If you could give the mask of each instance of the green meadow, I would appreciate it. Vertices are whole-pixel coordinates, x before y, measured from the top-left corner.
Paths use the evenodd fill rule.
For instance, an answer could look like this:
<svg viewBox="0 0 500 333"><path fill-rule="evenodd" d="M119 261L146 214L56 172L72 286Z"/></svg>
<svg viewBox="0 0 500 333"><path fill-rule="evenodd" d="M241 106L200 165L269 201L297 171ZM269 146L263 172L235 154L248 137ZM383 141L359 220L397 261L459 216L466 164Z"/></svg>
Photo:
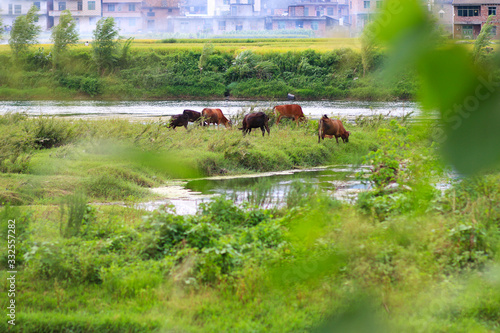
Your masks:
<svg viewBox="0 0 500 333"><path fill-rule="evenodd" d="M164 119L141 122L115 118L103 120L24 116L20 113L1 116L1 197L4 204L0 213L1 237L7 239L10 220L16 220L16 327L3 320L0 324L2 331L37 332L208 332L234 331L247 332L329 332L333 330L364 332L382 331L491 332L499 328L499 297L498 267L500 181L497 170L455 182L443 193L431 185L446 178L447 169L429 136L432 126L422 126L402 118L360 117L347 126L352 135L347 145L328 139L318 144L317 122L272 124L270 136L261 137L260 130L244 137L237 128L238 116L232 129L201 128L195 125L175 130L166 128ZM359 195L355 204L335 200L329 194L296 182L280 207L263 209L250 202L241 208L223 197L201 205L196 215L181 216L167 206L151 213L134 208L135 203L159 199L150 189L173 179L187 179L215 175L231 175L335 164L371 165L370 169L357 177L376 184L373 190ZM1 253L1 289L9 290L8 254ZM1 309L7 309L9 298L1 297ZM386 186L394 181L402 185L395 190ZM262 193L265 182L250 190Z"/></svg>

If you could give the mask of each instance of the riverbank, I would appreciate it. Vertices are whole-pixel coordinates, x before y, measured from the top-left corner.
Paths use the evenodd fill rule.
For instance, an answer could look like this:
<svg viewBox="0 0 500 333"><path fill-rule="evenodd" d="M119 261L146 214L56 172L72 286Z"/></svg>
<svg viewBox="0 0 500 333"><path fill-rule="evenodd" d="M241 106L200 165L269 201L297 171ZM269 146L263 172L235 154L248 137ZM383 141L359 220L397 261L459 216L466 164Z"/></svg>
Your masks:
<svg viewBox="0 0 500 333"><path fill-rule="evenodd" d="M91 47L76 46L71 48L63 60L56 65L50 54L50 45L40 48L33 48L22 60L13 58L7 46L0 46L0 74L2 84L0 88L0 100L105 100L109 101L126 100L211 99L215 100L232 99L284 99L289 92L301 100L362 100L379 101L412 100L418 87L415 77L410 71L390 80L381 79L379 72L384 60L384 53L374 54L374 66L364 78L359 48L353 47L356 43L333 39L329 47L323 40L308 40L308 46L290 51L289 46L298 41L280 40L242 43L235 40L232 48L230 39L223 44L204 40L197 43L191 42L145 44L140 41L132 43L126 57L120 60L112 70L99 71L93 60Z"/></svg>

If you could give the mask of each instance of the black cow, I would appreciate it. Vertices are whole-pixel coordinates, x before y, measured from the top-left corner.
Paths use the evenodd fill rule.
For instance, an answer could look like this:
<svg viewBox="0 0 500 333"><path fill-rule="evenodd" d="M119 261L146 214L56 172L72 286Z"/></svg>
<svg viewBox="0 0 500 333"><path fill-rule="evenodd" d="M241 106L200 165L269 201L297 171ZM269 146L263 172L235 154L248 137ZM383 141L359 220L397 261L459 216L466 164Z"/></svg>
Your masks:
<svg viewBox="0 0 500 333"><path fill-rule="evenodd" d="M185 113L171 116L170 123L168 127L168 128L172 128L175 130L176 127L180 127L183 126L187 129L189 118Z"/></svg>
<svg viewBox="0 0 500 333"><path fill-rule="evenodd" d="M200 119L201 117L201 112L196 111L187 109L186 108L183 112L183 114L188 116L189 120L189 122L194 122Z"/></svg>
<svg viewBox="0 0 500 333"><path fill-rule="evenodd" d="M250 133L252 128L260 128L264 137L266 129L269 136L270 134L269 125L268 127L269 116L263 112L257 112L255 113L251 113L246 115L243 120L242 124L243 128L238 128L243 131L244 137L248 133Z"/></svg>

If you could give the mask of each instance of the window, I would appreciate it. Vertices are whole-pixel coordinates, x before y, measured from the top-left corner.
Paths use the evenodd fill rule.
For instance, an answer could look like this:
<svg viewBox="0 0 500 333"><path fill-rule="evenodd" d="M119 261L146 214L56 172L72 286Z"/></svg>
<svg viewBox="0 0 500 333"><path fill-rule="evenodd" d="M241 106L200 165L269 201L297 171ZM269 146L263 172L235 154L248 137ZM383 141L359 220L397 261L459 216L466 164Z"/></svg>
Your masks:
<svg viewBox="0 0 500 333"><path fill-rule="evenodd" d="M370 1L364 1L364 6L365 10L366 8L370 8Z"/></svg>
<svg viewBox="0 0 500 333"><path fill-rule="evenodd" d="M439 14L440 18L444 18L444 13L440 12Z"/></svg>
<svg viewBox="0 0 500 333"><path fill-rule="evenodd" d="M11 14L12 16L13 12L13 5L11 4L10 3L8 8L10 8L8 10L10 15Z"/></svg>
<svg viewBox="0 0 500 333"><path fill-rule="evenodd" d="M278 29L286 29L286 22L282 21L278 21Z"/></svg>
<svg viewBox="0 0 500 333"><path fill-rule="evenodd" d="M327 15L332 16L334 15L334 8L332 7L328 7L327 10Z"/></svg>
<svg viewBox="0 0 500 333"><path fill-rule="evenodd" d="M14 14L21 14L22 12L22 6L20 5L14 5Z"/></svg>
<svg viewBox="0 0 500 333"><path fill-rule="evenodd" d="M58 5L58 10L61 11L66 10L66 2L59 2Z"/></svg>
<svg viewBox="0 0 500 333"><path fill-rule="evenodd" d="M135 10L135 4L129 4L128 6L128 10L134 12Z"/></svg>
<svg viewBox="0 0 500 333"><path fill-rule="evenodd" d="M319 26L318 22L311 22L311 29L314 30L318 30Z"/></svg>
<svg viewBox="0 0 500 333"><path fill-rule="evenodd" d="M169 7L168 12L171 13L172 11L171 7L170 9Z"/></svg>
<svg viewBox="0 0 500 333"><path fill-rule="evenodd" d="M235 28L236 31L241 31L243 30L243 26L241 22L237 22L239 23L236 23Z"/></svg>
<svg viewBox="0 0 500 333"><path fill-rule="evenodd" d="M479 16L480 14L480 6L459 6L458 9L458 16L466 17L473 16Z"/></svg>
<svg viewBox="0 0 500 333"><path fill-rule="evenodd" d="M189 30L189 23L187 22L181 22L181 31L184 32L188 32Z"/></svg>
<svg viewBox="0 0 500 333"><path fill-rule="evenodd" d="M154 17L155 16L155 12L152 12L151 8L149 12L147 12L147 16L150 17Z"/></svg>
<svg viewBox="0 0 500 333"><path fill-rule="evenodd" d="M83 3L82 1L78 1L77 4L77 9L78 11L82 11L83 9Z"/></svg>
<svg viewBox="0 0 500 333"><path fill-rule="evenodd" d="M118 11L122 11L122 6L120 5L118 5L117 8Z"/></svg>
<svg viewBox="0 0 500 333"><path fill-rule="evenodd" d="M309 16L309 9L310 8L306 7L304 9L304 16Z"/></svg>
<svg viewBox="0 0 500 333"><path fill-rule="evenodd" d="M96 2L94 1L88 1L88 10L94 10L96 9L95 4L96 6Z"/></svg>
<svg viewBox="0 0 500 333"><path fill-rule="evenodd" d="M488 16L493 15L495 16L496 14L496 7L488 7Z"/></svg>
<svg viewBox="0 0 500 333"><path fill-rule="evenodd" d="M41 9L40 2L35 2L33 3L35 7L39 10Z"/></svg>
<svg viewBox="0 0 500 333"><path fill-rule="evenodd" d="M491 37L492 36L496 36L497 26L492 26L492 28L490 32Z"/></svg>
<svg viewBox="0 0 500 333"><path fill-rule="evenodd" d="M113 12L115 11L115 4L108 4L108 11Z"/></svg>
<svg viewBox="0 0 500 333"><path fill-rule="evenodd" d="M236 16L237 14L237 6L231 6L231 14L232 16Z"/></svg>
<svg viewBox="0 0 500 333"><path fill-rule="evenodd" d="M229 5L230 4L230 0L223 0L223 5Z"/></svg>
<svg viewBox="0 0 500 333"><path fill-rule="evenodd" d="M303 21L296 21L296 28L303 28Z"/></svg>
<svg viewBox="0 0 500 333"><path fill-rule="evenodd" d="M223 31L227 30L226 29L226 21L219 21L218 24L218 30Z"/></svg>
<svg viewBox="0 0 500 333"><path fill-rule="evenodd" d="M128 22L130 27L135 27L136 25L136 18L129 18Z"/></svg>
<svg viewBox="0 0 500 333"><path fill-rule="evenodd" d="M147 29L150 30L154 30L155 28L155 21L153 20L148 20L147 23Z"/></svg>

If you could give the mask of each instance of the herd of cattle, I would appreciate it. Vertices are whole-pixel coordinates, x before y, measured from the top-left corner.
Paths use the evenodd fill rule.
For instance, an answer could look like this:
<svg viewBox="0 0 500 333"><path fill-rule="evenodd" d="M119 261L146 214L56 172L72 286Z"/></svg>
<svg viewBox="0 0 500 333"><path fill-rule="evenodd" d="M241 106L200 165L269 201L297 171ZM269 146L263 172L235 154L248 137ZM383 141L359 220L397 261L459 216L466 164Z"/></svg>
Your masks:
<svg viewBox="0 0 500 333"><path fill-rule="evenodd" d="M216 125L223 124L226 128L232 126L231 121L226 118L220 109L216 108L204 108L201 112L190 110L184 110L182 114L175 115L171 117L169 127L174 129L183 126L187 129L188 122L198 122L204 126L212 124ZM339 136L343 141L346 144L349 140L350 131L346 131L341 121L328 118L326 115L323 115L318 124L318 143L326 137L332 138L336 137L337 144ZM263 112L255 112L245 115L242 123L242 127L238 129L243 131L243 135L250 133L253 128L260 128L264 137L266 129L269 136L270 135L269 124L269 116ZM296 123L307 120L303 113L301 106L297 104L289 104L287 105L278 105L273 108L273 111L277 117L276 124L283 118L293 118Z"/></svg>

